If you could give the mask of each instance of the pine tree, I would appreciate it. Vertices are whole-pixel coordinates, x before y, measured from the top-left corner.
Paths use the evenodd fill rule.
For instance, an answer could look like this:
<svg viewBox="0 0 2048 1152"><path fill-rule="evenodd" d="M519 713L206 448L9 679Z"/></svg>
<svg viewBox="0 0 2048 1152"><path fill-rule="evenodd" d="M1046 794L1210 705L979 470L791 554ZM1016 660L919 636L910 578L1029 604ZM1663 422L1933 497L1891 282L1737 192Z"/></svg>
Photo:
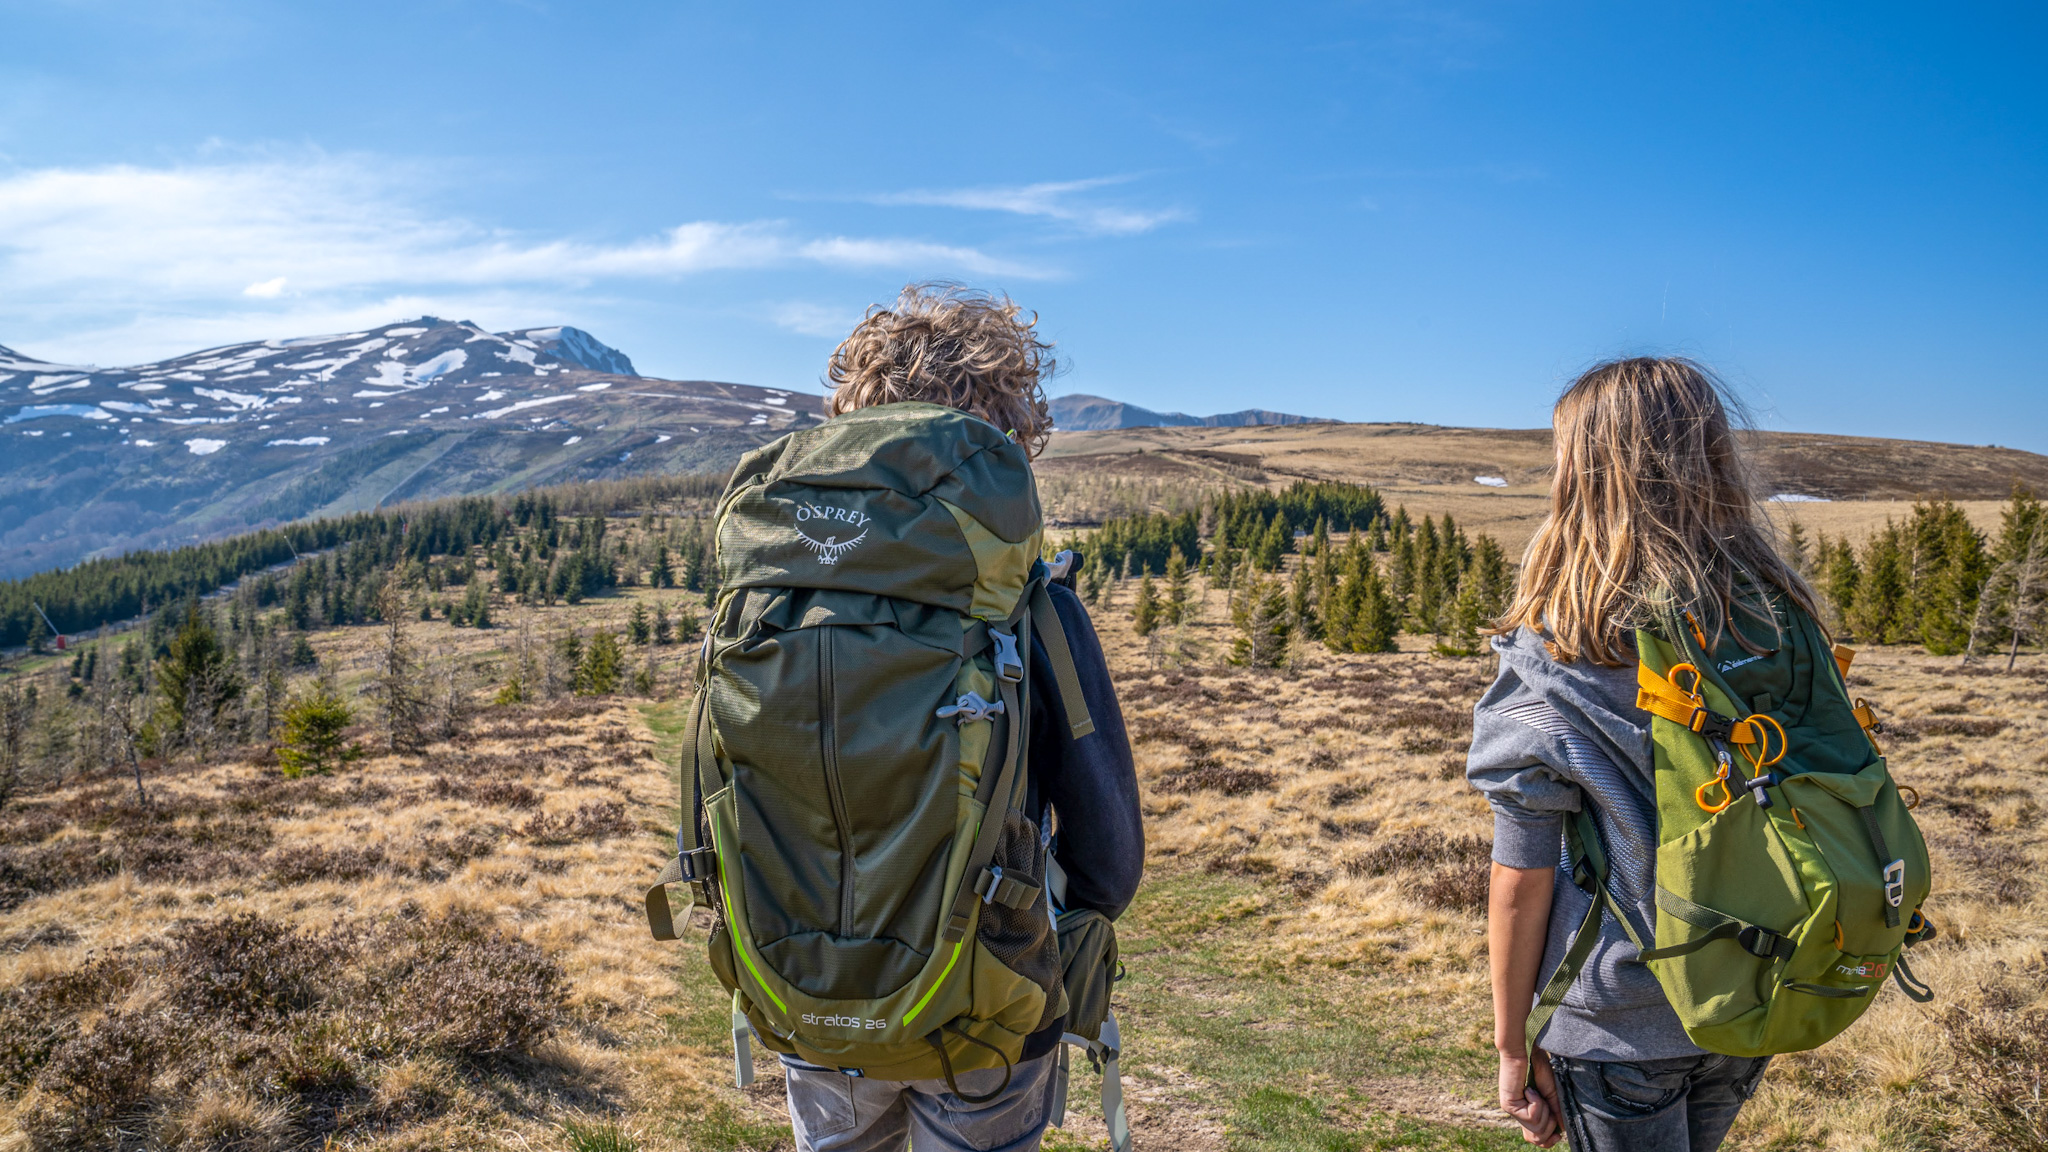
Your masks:
<svg viewBox="0 0 2048 1152"><path fill-rule="evenodd" d="M340 697L331 681L322 677L317 679L311 689L293 698L284 709L277 757L285 777L296 777L308 772L323 773L359 754L360 750L344 746L344 733L353 719L353 711Z"/></svg>
<svg viewBox="0 0 2048 1152"><path fill-rule="evenodd" d="M422 668L407 626L410 606L396 570L386 580L378 596L377 608L385 626L384 643L373 691L384 721L388 749L394 752L417 750L426 743L427 702Z"/></svg>
<svg viewBox="0 0 2048 1152"><path fill-rule="evenodd" d="M660 646L668 645L673 640L673 630L666 603L657 600L652 621L652 639L654 644Z"/></svg>
<svg viewBox="0 0 2048 1152"><path fill-rule="evenodd" d="M1286 587L1278 578L1255 577L1247 581L1237 619L1240 635L1233 645L1232 663L1254 667L1278 667L1285 661L1291 636Z"/></svg>
<svg viewBox="0 0 2048 1152"><path fill-rule="evenodd" d="M1169 557L1166 570L1166 595L1162 610L1162 617L1165 623L1177 626L1187 621L1189 606L1189 582L1186 562L1178 551Z"/></svg>
<svg viewBox="0 0 2048 1152"><path fill-rule="evenodd" d="M1158 624L1160 609L1157 599L1152 576L1149 572L1142 577L1132 611L1133 627L1138 636L1148 636Z"/></svg>
<svg viewBox="0 0 2048 1152"><path fill-rule="evenodd" d="M1910 612L1918 638L1930 654L1953 655L1966 649L1981 587L1990 569L1982 537L1952 501L1942 500L1916 505L1909 536L1914 548Z"/></svg>
<svg viewBox="0 0 2048 1152"><path fill-rule="evenodd" d="M1850 619L1856 600L1861 573L1854 551L1845 535L1831 541L1821 533L1816 548L1815 564L1819 570L1820 590L1832 613L1831 623L1835 631L1847 633L1852 630Z"/></svg>
<svg viewBox="0 0 2048 1152"><path fill-rule="evenodd" d="M1811 580L1812 572L1809 548L1803 527L1796 518L1790 518L1784 531L1780 550L1782 558L1799 574Z"/></svg>
<svg viewBox="0 0 2048 1152"><path fill-rule="evenodd" d="M1439 537L1432 519L1425 517L1414 536L1415 591L1413 609L1416 634L1442 635L1445 613L1451 593L1444 578L1441 561L1444 543Z"/></svg>
<svg viewBox="0 0 2048 1152"><path fill-rule="evenodd" d="M1287 530L1284 517L1276 514L1260 537L1257 550L1257 566L1261 571L1270 572L1278 571L1283 557L1289 549L1291 542L1291 535Z"/></svg>
<svg viewBox="0 0 2048 1152"><path fill-rule="evenodd" d="M1906 614L1910 590L1908 561L1902 528L1888 519L1885 528L1866 542L1859 566L1861 571L1854 607L1849 614L1851 628L1856 638L1866 643L1890 644L1904 641L1909 621Z"/></svg>
<svg viewBox="0 0 2048 1152"><path fill-rule="evenodd" d="M1357 612L1351 638L1351 651L1365 653L1381 653L1398 651L1395 636L1399 626L1400 612L1374 562L1368 556L1361 575Z"/></svg>
<svg viewBox="0 0 2048 1152"><path fill-rule="evenodd" d="M202 757L214 743L228 707L242 695L244 684L234 665L233 654L223 646L210 621L194 606L187 606L184 622L156 667L159 702L150 730L159 746L192 746Z"/></svg>
<svg viewBox="0 0 2048 1152"><path fill-rule="evenodd" d="M665 543L657 543L655 561L650 573L650 584L654 587L662 589L672 588L675 584L675 576L671 565L669 549Z"/></svg>
<svg viewBox="0 0 2048 1152"><path fill-rule="evenodd" d="M1367 542L1368 549L1375 553L1388 551L1389 547L1384 518L1376 518L1372 523Z"/></svg>
<svg viewBox="0 0 2048 1152"><path fill-rule="evenodd" d="M636 602L630 611L627 624L628 639L631 644L644 646L650 642L652 633L650 618L644 603Z"/></svg>
<svg viewBox="0 0 2048 1152"><path fill-rule="evenodd" d="M1290 585L1287 603L1288 618L1292 633L1304 642L1320 639L1322 633L1310 562L1305 558L1295 569Z"/></svg>
<svg viewBox="0 0 2048 1152"><path fill-rule="evenodd" d="M613 633L601 629L593 635L578 670L578 691L592 695L610 695L618 690L625 667L625 657Z"/></svg>
<svg viewBox="0 0 2048 1152"><path fill-rule="evenodd" d="M1389 578L1391 599L1397 612L1397 624L1405 619L1410 601L1415 591L1418 567L1417 546L1413 533L1403 533L1396 538L1392 546Z"/></svg>
<svg viewBox="0 0 2048 1152"><path fill-rule="evenodd" d="M1319 558L1325 556L1329 553L1331 541L1327 517L1318 516L1313 529L1311 541L1311 546L1315 555Z"/></svg>

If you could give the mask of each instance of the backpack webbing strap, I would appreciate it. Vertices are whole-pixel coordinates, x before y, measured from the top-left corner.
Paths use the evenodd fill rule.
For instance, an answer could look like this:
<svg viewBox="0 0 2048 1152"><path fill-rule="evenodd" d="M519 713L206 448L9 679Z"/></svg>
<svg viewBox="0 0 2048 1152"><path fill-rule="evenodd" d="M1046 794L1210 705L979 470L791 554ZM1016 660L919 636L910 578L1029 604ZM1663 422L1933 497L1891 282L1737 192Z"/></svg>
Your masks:
<svg viewBox="0 0 2048 1152"><path fill-rule="evenodd" d="M1018 681L999 680L1000 692L1005 708L1006 747L1002 764L995 778L995 783L984 803L983 815L942 936L944 943L957 943L963 939L985 882L982 874L989 869L1008 812L1014 804L1019 780L1022 776L1022 737L1027 721L1020 710Z"/></svg>
<svg viewBox="0 0 2048 1152"><path fill-rule="evenodd" d="M964 1093L958 1085L942 1037L945 1028L935 1030L924 1037L937 1053L944 1079L949 1091L961 1101L972 1104L986 1103L999 1097L1009 1087L1015 1067L1001 1049L954 1026L951 1031L962 1039L995 1052L1003 1060L1004 1076L1000 1085L992 1091L978 1096Z"/></svg>
<svg viewBox="0 0 2048 1152"><path fill-rule="evenodd" d="M1893 968L1894 980L1901 992L1916 1003L1929 1003L1935 998L1930 987L1920 980L1911 972L1903 952L1895 962Z"/></svg>
<svg viewBox="0 0 2048 1152"><path fill-rule="evenodd" d="M975 893L986 902L1001 904L1015 910L1023 910L1030 907L1042 889L1040 885L1025 882L1005 874L999 866L992 866L985 871L975 885Z"/></svg>
<svg viewBox="0 0 2048 1152"><path fill-rule="evenodd" d="M1673 958L1697 952L1716 940L1733 939L1745 950L1761 959L1790 960L1796 949L1794 942L1784 935L1697 904L1660 886L1656 891L1656 902L1661 910L1689 924L1706 930L1704 935L1683 943L1641 952L1638 958L1646 962Z"/></svg>
<svg viewBox="0 0 2048 1152"><path fill-rule="evenodd" d="M1069 1046L1081 1048L1101 1074L1101 1108L1110 1139L1111 1152L1131 1152L1131 1138L1119 1067L1120 1036L1115 1016L1112 1010L1104 1020L1096 1039L1089 1039L1070 1032L1063 1034L1055 1071L1055 1085L1050 1127L1063 1127L1070 1072Z"/></svg>
<svg viewBox="0 0 2048 1152"><path fill-rule="evenodd" d="M1537 1040L1589 958L1598 937L1598 928L1603 908L1603 902L1596 898L1590 902L1586 913L1574 934L1571 946L1532 1007L1525 1026L1525 1056L1532 1056Z"/></svg>
<svg viewBox="0 0 2048 1152"><path fill-rule="evenodd" d="M671 907L667 899L666 885L678 882L688 882L694 885L708 882L714 874L715 856L711 848L701 848L679 854L669 860L645 894L645 908L653 938L659 941L673 940L678 938L673 922Z"/></svg>
<svg viewBox="0 0 2048 1152"><path fill-rule="evenodd" d="M1059 690L1062 705L1073 737L1078 740L1094 731L1094 724L1088 711L1072 653L1062 623L1043 580L1033 580L1029 594L1031 605L1031 626L1045 646Z"/></svg>
<svg viewBox="0 0 2048 1152"><path fill-rule="evenodd" d="M1904 889L1904 862L1902 858L1894 858L1889 851L1881 826L1873 806L1867 805L1856 808L1863 820L1880 865L1884 870L1884 915L1887 928L1897 928L1901 922L1901 907Z"/></svg>

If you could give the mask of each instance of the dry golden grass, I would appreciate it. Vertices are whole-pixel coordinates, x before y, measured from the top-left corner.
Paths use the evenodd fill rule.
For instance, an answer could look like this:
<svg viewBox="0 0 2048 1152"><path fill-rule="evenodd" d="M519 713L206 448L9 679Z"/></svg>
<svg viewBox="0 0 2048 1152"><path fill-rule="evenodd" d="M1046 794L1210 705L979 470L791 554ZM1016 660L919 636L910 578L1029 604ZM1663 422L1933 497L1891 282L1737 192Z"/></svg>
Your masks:
<svg viewBox="0 0 2048 1152"><path fill-rule="evenodd" d="M1490 680L1491 660L1429 656L1425 638L1405 637L1401 654L1341 657L1311 646L1280 673L1230 668L1225 593L1203 590L1194 622L1140 639L1130 631L1128 584L1095 611L1135 745L1148 831L1148 884L1123 926L1133 978L1122 995L1133 1116L1141 1149L1513 1147L1491 1112L1483 904L1489 813L1461 778L1471 705ZM335 1133L337 1149L576 1147L572 1125L610 1125L643 1149L772 1149L788 1138L775 1065L757 1055L761 1083L744 1094L731 1089L722 997L702 960L702 924L679 946L649 941L639 907L641 887L667 853L674 805L670 768L650 753L673 749L686 646L663 650L661 701L579 700L480 711L463 735L413 756L374 755L331 776L285 783L257 758L155 767L148 780L155 805L178 814L155 834L186 845L186 864L89 878L33 894L0 919L0 994L164 937L168 929L249 911L303 929L466 911L536 949L562 971L560 1028L532 1054L494 1064L427 1052L369 1060L340 1107L377 1121ZM1738 1127L1733 1147L1834 1150L2001 1147L1984 1087L2018 1080L1970 1037L2048 1017L2048 906L2039 789L2048 764L2048 668L2032 655L2009 677L1902 649L1864 652L1854 682L1887 715L1894 773L1925 797L1919 813L1938 865L1932 912L1945 934L1913 959L1941 999L1921 1008L1888 991L1859 1025L1821 1052L1780 1060ZM229 1078L201 1079L130 1126L161 1147L317 1148L328 1133L300 1099ZM621 626L637 589L570 608L502 611L491 632L419 624L414 638L441 661L466 666L478 700L508 673L522 624L538 645L562 627ZM27 797L0 814L6 852L120 835L126 784L105 776ZM375 628L316 636L323 662L353 684L371 673ZM51 1102L32 1091L0 1105L0 1147L36 1147L28 1121ZM1086 1102L1094 1081L1077 1073L1072 1123L1049 1147L1100 1147L1102 1128Z"/></svg>

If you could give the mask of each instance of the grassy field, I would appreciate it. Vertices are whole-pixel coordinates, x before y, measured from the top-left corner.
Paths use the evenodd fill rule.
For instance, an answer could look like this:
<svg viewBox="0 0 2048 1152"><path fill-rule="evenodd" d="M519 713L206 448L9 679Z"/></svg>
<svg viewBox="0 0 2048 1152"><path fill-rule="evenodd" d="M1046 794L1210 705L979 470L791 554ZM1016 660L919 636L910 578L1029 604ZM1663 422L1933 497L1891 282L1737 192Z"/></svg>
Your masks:
<svg viewBox="0 0 2048 1152"><path fill-rule="evenodd" d="M523 644L544 646L565 629L619 628L642 587L555 609L506 609L489 632L422 622L413 635L477 705L455 731L415 755L371 754L332 775L286 780L259 746L146 766L147 804L121 774L83 774L13 800L0 819L0 1148L723 1150L791 1147L773 1061L746 1093L731 1088L726 999L702 960L702 923L680 945L651 942L640 913L640 887L668 854L688 644L630 653L656 659L654 694L485 705ZM1119 928L1129 977L1118 989L1133 1126L1144 1150L1518 1148L1494 1110L1482 913L1490 820L1461 776L1472 703L1490 680L1490 660L1429 656L1415 637L1399 655L1334 656L1312 647L1281 672L1230 667L1225 592L1204 589L1194 621L1141 639L1130 631L1128 584L1096 610L1137 752L1148 831L1147 884ZM2013 676L1901 649L1864 652L1853 684L1882 708L1895 774L1918 789L1939 872L1931 910L1945 934L1913 961L1940 999L1922 1008L1889 991L1847 1036L1817 1053L1778 1060L1732 1143L1744 1149L2048 1148L2036 1095L2048 1053L2048 852L2038 795L2048 771L2048 665L2030 655ZM376 628L317 633L320 660L349 689L370 675ZM1055 1150L1104 1146L1084 1061Z"/></svg>

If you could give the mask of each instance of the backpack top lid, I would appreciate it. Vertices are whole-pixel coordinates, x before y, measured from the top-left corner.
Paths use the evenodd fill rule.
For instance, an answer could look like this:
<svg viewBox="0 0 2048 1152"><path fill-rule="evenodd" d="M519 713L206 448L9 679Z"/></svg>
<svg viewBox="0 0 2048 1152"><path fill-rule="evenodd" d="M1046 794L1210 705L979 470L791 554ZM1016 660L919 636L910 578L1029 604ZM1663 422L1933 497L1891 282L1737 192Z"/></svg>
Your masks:
<svg viewBox="0 0 2048 1152"><path fill-rule="evenodd" d="M1776 589L1758 590L1746 584L1737 592L1740 603L1718 636L1702 637L1681 607L1673 606L1663 615L1655 634L1674 649L1673 656L1698 668L1709 707L1736 720L1755 715L1769 716L1797 737L1784 771L1856 773L1878 758L1856 717L1831 646L1813 618ZM1759 652L1748 651L1735 637L1738 629ZM1652 669L1663 674L1672 662L1669 656L1652 662L1665 667Z"/></svg>
<svg viewBox="0 0 2048 1152"><path fill-rule="evenodd" d="M1003 619L1016 602L1042 533L1042 516L1027 452L988 422L956 409L922 401L863 408L782 438L743 457L721 502L716 531L721 584L727 592L753 588L822 589L892 597L984 618Z"/></svg>
<svg viewBox="0 0 2048 1152"><path fill-rule="evenodd" d="M1041 528L1041 515L1027 451L994 425L967 412L937 404L917 401L874 406L846 413L813 428L794 432L741 458L730 485L735 489L747 483L794 485L826 489L889 489L907 496L936 496L966 512L1008 543L1021 543Z"/></svg>

